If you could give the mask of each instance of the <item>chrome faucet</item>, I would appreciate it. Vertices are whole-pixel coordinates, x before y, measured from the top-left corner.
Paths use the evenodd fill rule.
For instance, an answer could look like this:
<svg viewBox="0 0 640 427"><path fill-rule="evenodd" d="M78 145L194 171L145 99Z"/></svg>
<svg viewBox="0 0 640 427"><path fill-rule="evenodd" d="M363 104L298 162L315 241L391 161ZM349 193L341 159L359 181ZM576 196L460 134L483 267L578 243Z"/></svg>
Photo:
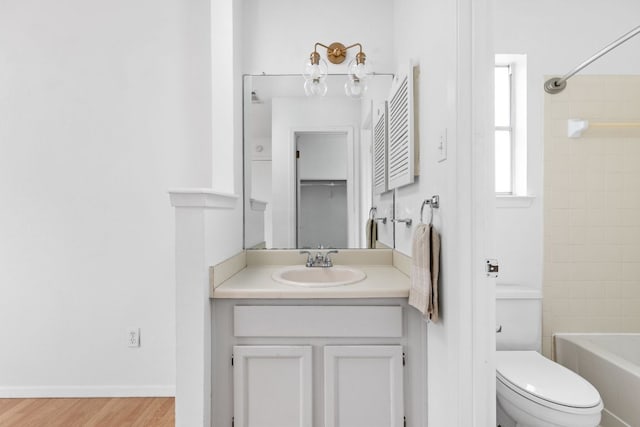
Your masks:
<svg viewBox="0 0 640 427"><path fill-rule="evenodd" d="M315 257L311 252L307 250L303 250L298 253L302 254L307 254L306 267L332 267L333 265L330 254L334 253L338 253L338 250L333 249L323 253L320 251L316 252Z"/></svg>

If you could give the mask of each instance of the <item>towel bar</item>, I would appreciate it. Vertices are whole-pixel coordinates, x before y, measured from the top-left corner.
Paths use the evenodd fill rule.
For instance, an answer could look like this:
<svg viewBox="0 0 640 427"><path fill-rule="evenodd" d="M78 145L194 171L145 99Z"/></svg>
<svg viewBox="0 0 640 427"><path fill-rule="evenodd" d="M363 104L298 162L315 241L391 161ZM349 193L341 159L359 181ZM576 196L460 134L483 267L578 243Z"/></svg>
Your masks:
<svg viewBox="0 0 640 427"><path fill-rule="evenodd" d="M412 223L412 219L411 218L407 218L405 219L392 219L392 222L397 223L406 223L404 224L408 227L410 227Z"/></svg>

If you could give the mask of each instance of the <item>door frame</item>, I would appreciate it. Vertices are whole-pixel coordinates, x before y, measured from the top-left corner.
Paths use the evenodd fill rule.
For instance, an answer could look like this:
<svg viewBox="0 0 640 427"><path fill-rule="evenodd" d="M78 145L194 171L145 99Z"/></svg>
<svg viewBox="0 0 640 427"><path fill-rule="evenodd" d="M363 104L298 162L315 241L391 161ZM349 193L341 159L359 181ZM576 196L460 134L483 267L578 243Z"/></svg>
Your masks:
<svg viewBox="0 0 640 427"><path fill-rule="evenodd" d="M458 0L458 101L459 139L468 141L464 149L464 155L471 166L468 172L458 171L458 179L462 182L470 178L463 186L470 192L467 200L470 216L468 241L470 248L467 274L470 278L468 292L470 297L460 305L461 310L469 309L467 314L463 315L461 325L464 331L468 327L472 350L467 357L461 356L458 362L463 374L459 378L465 416L459 425L482 427L496 425L495 352L496 333L495 328L495 280L486 273L486 262L495 252L493 235L495 228L494 136L493 103L493 74L495 59L492 26L494 11L493 0ZM468 338L463 331L461 338Z"/></svg>

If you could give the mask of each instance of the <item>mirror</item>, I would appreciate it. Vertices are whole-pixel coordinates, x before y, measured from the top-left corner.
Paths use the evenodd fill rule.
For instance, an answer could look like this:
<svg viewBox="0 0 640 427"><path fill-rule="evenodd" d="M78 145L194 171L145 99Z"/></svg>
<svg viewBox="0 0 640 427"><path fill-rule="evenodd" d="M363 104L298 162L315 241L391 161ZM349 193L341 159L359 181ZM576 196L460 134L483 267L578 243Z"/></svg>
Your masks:
<svg viewBox="0 0 640 427"><path fill-rule="evenodd" d="M371 80L365 97L355 100L346 96L343 89L346 79L345 75L327 75L328 93L322 98L305 97L303 87L304 79L299 75L260 75L244 77L244 164L245 248L367 248L366 225L370 216L393 218L392 201L372 212L373 201L384 198L393 201L392 193L373 197L372 184L372 111L387 97L392 81L392 75L377 75ZM393 248L393 222L377 220L379 241Z"/></svg>

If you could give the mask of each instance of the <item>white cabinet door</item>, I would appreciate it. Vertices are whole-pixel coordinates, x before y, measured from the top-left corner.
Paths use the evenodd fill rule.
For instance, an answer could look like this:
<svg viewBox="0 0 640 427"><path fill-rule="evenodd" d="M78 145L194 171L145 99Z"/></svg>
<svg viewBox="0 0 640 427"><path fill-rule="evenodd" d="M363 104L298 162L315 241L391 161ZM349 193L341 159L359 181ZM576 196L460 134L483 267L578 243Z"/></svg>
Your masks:
<svg viewBox="0 0 640 427"><path fill-rule="evenodd" d="M324 347L325 427L402 427L404 418L403 395L402 346L364 346L328 346Z"/></svg>
<svg viewBox="0 0 640 427"><path fill-rule="evenodd" d="M234 346L234 426L239 427L312 427L312 346Z"/></svg>

